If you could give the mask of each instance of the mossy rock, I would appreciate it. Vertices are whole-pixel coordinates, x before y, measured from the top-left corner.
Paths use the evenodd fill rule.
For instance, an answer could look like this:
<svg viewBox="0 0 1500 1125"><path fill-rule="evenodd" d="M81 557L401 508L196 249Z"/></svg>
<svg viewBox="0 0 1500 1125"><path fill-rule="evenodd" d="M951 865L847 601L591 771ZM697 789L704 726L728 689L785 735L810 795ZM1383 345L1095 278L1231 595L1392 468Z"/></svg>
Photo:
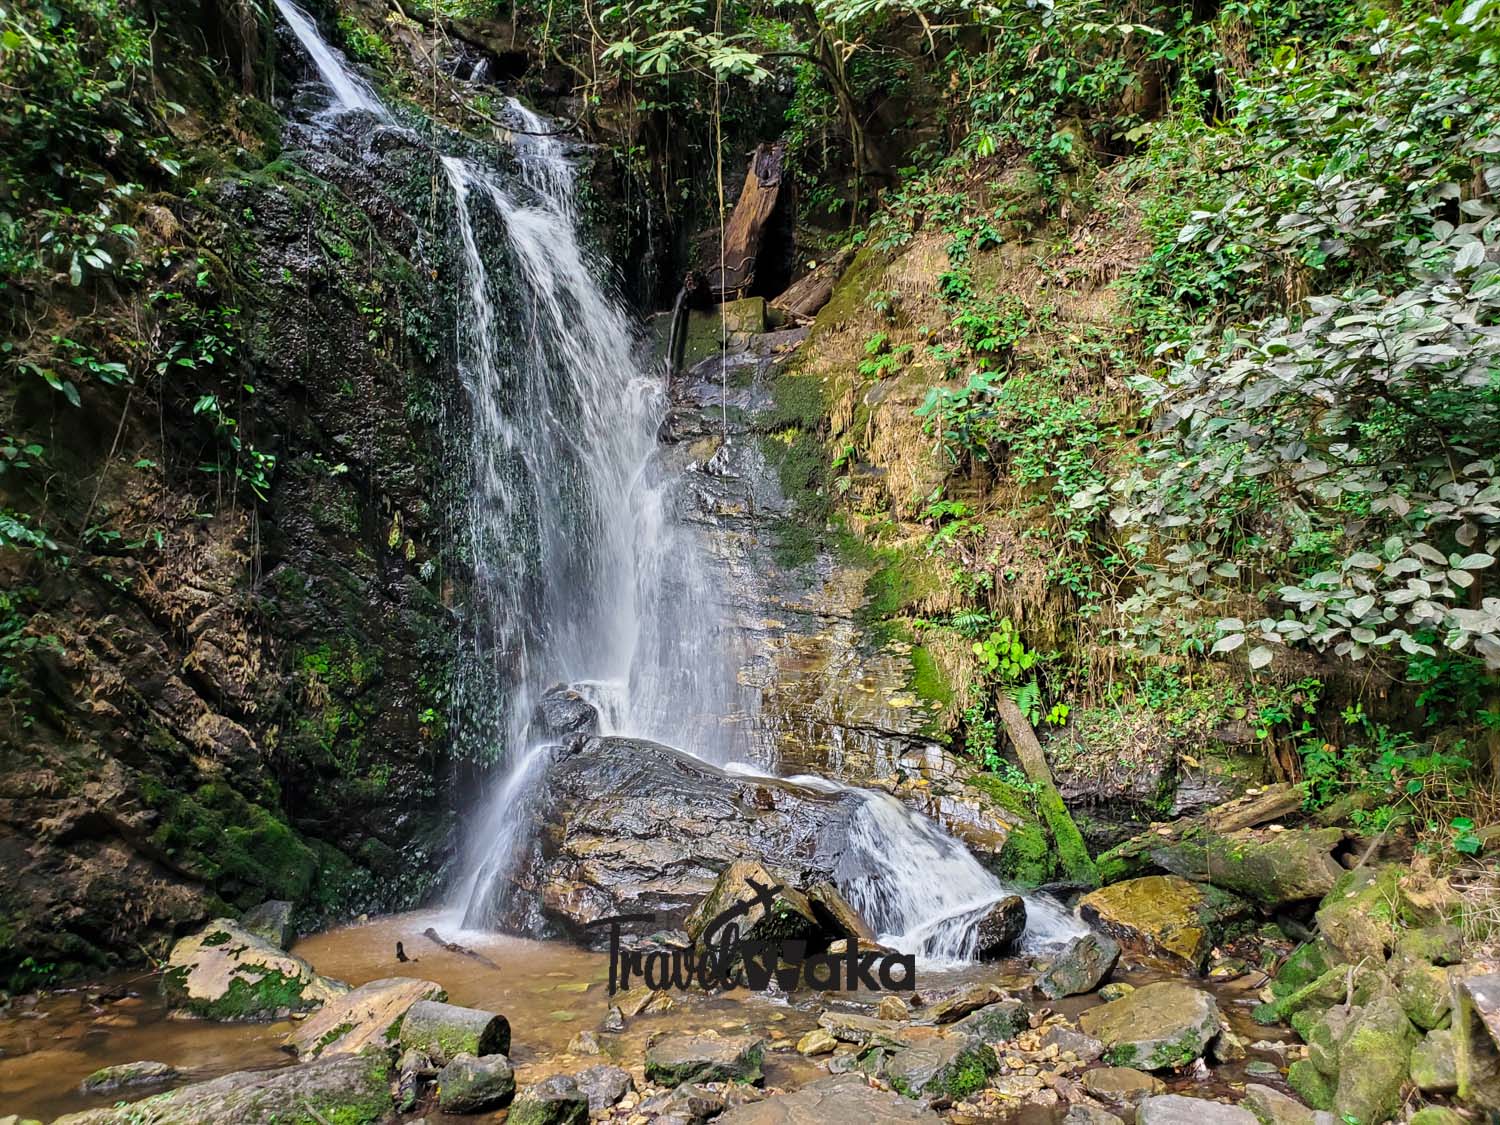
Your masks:
<svg viewBox="0 0 1500 1125"><path fill-rule="evenodd" d="M278 948L229 919L217 919L196 934L178 941L170 954L162 980L162 991L171 1005L214 1020L271 1019L292 1012L309 1011L348 992L348 986L319 975L308 962Z"/></svg>
<svg viewBox="0 0 1500 1125"><path fill-rule="evenodd" d="M1083 1032L1105 1044L1104 1061L1110 1065L1151 1071L1184 1067L1203 1055L1210 1041L1221 1031L1222 1023L1216 1002L1208 993L1181 982L1165 981L1144 985L1116 1001L1084 1011L1078 1021Z"/></svg>
<svg viewBox="0 0 1500 1125"><path fill-rule="evenodd" d="M1354 964L1366 959L1383 963L1405 931L1447 921L1430 896L1410 894L1405 882L1416 877L1407 867L1387 865L1379 868L1364 868L1351 871L1341 878L1321 903L1315 917L1327 962Z"/></svg>
<svg viewBox="0 0 1500 1125"><path fill-rule="evenodd" d="M1291 994L1312 982L1328 970L1328 966L1319 946L1312 942L1306 942L1296 948L1281 966L1271 986L1273 994L1278 998Z"/></svg>
<svg viewBox="0 0 1500 1125"><path fill-rule="evenodd" d="M984 1087L1000 1064L994 1052L987 1044L973 1041L966 1037L950 1037L917 1044L896 1052L885 1065L885 1077L893 1089L910 1098L932 1097L942 1095L955 1099L963 1098Z"/></svg>
<svg viewBox="0 0 1500 1125"><path fill-rule="evenodd" d="M1408 1079L1410 1059L1415 1033L1399 1003L1392 997L1384 996L1376 999L1352 1017L1339 1050L1337 1082L1332 1109L1340 1119L1371 1123L1382 1122L1394 1116L1402 1105L1402 1090Z"/></svg>
<svg viewBox="0 0 1500 1125"><path fill-rule="evenodd" d="M1303 1101L1316 1110L1331 1110L1334 1102L1334 1083L1306 1059L1299 1059L1292 1063L1287 1072L1287 1084Z"/></svg>
<svg viewBox="0 0 1500 1125"><path fill-rule="evenodd" d="M1211 949L1229 924L1250 914L1249 904L1213 887L1170 875L1144 877L1108 886L1084 896L1077 905L1081 916L1125 945L1147 953L1173 959L1192 972L1201 972Z"/></svg>

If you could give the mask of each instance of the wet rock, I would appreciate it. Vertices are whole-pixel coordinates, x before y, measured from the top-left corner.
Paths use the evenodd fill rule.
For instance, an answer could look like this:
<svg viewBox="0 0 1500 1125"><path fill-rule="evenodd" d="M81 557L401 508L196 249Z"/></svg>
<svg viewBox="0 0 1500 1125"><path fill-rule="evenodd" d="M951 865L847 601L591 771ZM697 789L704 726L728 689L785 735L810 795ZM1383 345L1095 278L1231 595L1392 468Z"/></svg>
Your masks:
<svg viewBox="0 0 1500 1125"><path fill-rule="evenodd" d="M349 991L347 985L320 976L307 961L286 952L228 919L217 919L196 934L179 941L172 949L162 979L163 992L172 1006L206 1018L222 1020L268 1019L284 1013L310 1010Z"/></svg>
<svg viewBox="0 0 1500 1125"><path fill-rule="evenodd" d="M1443 922L1444 887L1417 870L1395 864L1379 867L1366 867L1347 872L1323 900L1315 915L1322 953L1329 964L1357 964L1368 957L1372 964L1382 964L1395 945L1402 926L1420 926Z"/></svg>
<svg viewBox="0 0 1500 1125"><path fill-rule="evenodd" d="M892 1021L906 1020L910 1018L910 1012L906 1002L896 995L888 995L883 997L877 1005L875 1014L877 1018Z"/></svg>
<svg viewBox="0 0 1500 1125"><path fill-rule="evenodd" d="M556 685L543 693L532 714L530 733L537 741L557 741L574 734L596 734L599 728L598 710L578 691L563 685Z"/></svg>
<svg viewBox="0 0 1500 1125"><path fill-rule="evenodd" d="M747 909L730 924L738 926L742 938L757 941L796 939L813 942L821 935L823 928L807 897L790 884L787 876L770 872L756 860L736 860L721 873L711 890L686 918L684 928L694 942L704 939L710 925L725 912L742 905ZM777 889L766 904L763 893L773 888Z"/></svg>
<svg viewBox="0 0 1500 1125"><path fill-rule="evenodd" d="M1215 1062L1226 1063L1245 1059L1247 1055L1246 1041L1225 1027L1213 1041L1210 1048L1210 1054Z"/></svg>
<svg viewBox="0 0 1500 1125"><path fill-rule="evenodd" d="M647 1048L645 1058L646 1080L663 1085L676 1086L685 1082L737 1082L758 1084L763 1076L761 1066L766 1042L759 1037L746 1035L723 1037L704 1032L700 1034L667 1034L652 1041Z"/></svg>
<svg viewBox="0 0 1500 1125"><path fill-rule="evenodd" d="M1079 1103L1071 1105L1063 1117L1064 1125L1124 1125L1123 1119L1101 1107L1087 1103Z"/></svg>
<svg viewBox="0 0 1500 1125"><path fill-rule="evenodd" d="M1044 1032L1040 1041L1042 1047L1056 1047L1059 1054L1073 1053L1083 1064L1094 1062L1104 1054L1104 1046L1101 1041L1066 1026L1055 1025Z"/></svg>
<svg viewBox="0 0 1500 1125"><path fill-rule="evenodd" d="M1091 992L1105 980L1116 964L1122 949L1117 942L1105 935L1090 933L1074 939L1062 950L1044 973L1037 979L1036 986L1046 998L1055 999Z"/></svg>
<svg viewBox="0 0 1500 1125"><path fill-rule="evenodd" d="M903 1025L898 1022L880 1019L855 1013L828 1010L819 1015L818 1026L838 1040L861 1046L873 1043L899 1045Z"/></svg>
<svg viewBox="0 0 1500 1125"><path fill-rule="evenodd" d="M474 1113L504 1106L515 1094L514 1071L507 1057L502 1054L493 1054L480 1058L461 1052L438 1073L438 1102L445 1113Z"/></svg>
<svg viewBox="0 0 1500 1125"><path fill-rule="evenodd" d="M949 1034L967 1037L974 1041L994 1043L1008 1041L1029 1027L1030 1010L1025 1003L1017 999L1007 999L976 1010L950 1026Z"/></svg>
<svg viewBox="0 0 1500 1125"><path fill-rule="evenodd" d="M1153 830L1116 847L1098 859L1102 871L1129 870L1133 873L1154 869L1217 887L1252 901L1269 910L1281 910L1297 903L1322 899L1346 872L1332 854L1346 838L1343 828L1326 828L1274 831L1249 828L1221 833L1201 825L1167 834Z"/></svg>
<svg viewBox="0 0 1500 1125"><path fill-rule="evenodd" d="M401 1023L399 1041L402 1048L413 1048L426 1052L435 1062L444 1063L462 1054L480 1057L505 1054L509 1051L511 1035L507 1018L494 1013L424 999L410 1005Z"/></svg>
<svg viewBox="0 0 1500 1125"><path fill-rule="evenodd" d="M1085 1011L1078 1020L1083 1031L1105 1043L1105 1059L1113 1065L1155 1070L1182 1067L1201 1056L1221 1026L1217 1005L1210 994L1180 982L1167 981L1144 985L1122 999Z"/></svg>
<svg viewBox="0 0 1500 1125"><path fill-rule="evenodd" d="M1111 1103L1121 1105L1133 1104L1143 1098L1163 1091L1166 1087L1160 1080L1142 1071L1126 1067L1104 1067L1086 1071L1082 1077L1081 1084L1088 1093Z"/></svg>
<svg viewBox="0 0 1500 1125"><path fill-rule="evenodd" d="M841 937L868 945L876 945L876 936L862 917L831 882L822 881L813 884L806 889L806 897L812 909L827 930L837 934Z"/></svg>
<svg viewBox="0 0 1500 1125"><path fill-rule="evenodd" d="M524 1088L516 1095L506 1118L506 1125L586 1125L589 1119L590 1105L587 1095L578 1087L574 1078L568 1075L555 1075Z"/></svg>
<svg viewBox="0 0 1500 1125"><path fill-rule="evenodd" d="M294 904L284 900L272 900L263 903L249 911L240 919L241 926L246 930L261 937L282 950L289 950L298 936L292 920Z"/></svg>
<svg viewBox="0 0 1500 1125"><path fill-rule="evenodd" d="M103 1093L128 1087L166 1082L178 1077L180 1073L176 1068L164 1063L153 1061L139 1061L130 1063L107 1066L91 1073L80 1083L80 1089L87 1094Z"/></svg>
<svg viewBox="0 0 1500 1125"><path fill-rule="evenodd" d="M673 1125L701 1125L724 1111L726 1107L725 1099L712 1091L692 1083L684 1083L668 1093L645 1102L641 1107L643 1113L657 1115L657 1122L669 1122Z"/></svg>
<svg viewBox="0 0 1500 1125"><path fill-rule="evenodd" d="M1008 998L997 985L980 983L964 986L955 990L935 994L925 993L921 994L923 1005L921 1019L926 1022L940 1025L953 1022L981 1008Z"/></svg>
<svg viewBox="0 0 1500 1125"><path fill-rule="evenodd" d="M1307 1058L1294 1061L1289 1068L1286 1076L1287 1084L1304 1102L1316 1109L1326 1111L1332 1107L1334 1096L1334 1085L1331 1079L1319 1071L1317 1067Z"/></svg>
<svg viewBox="0 0 1500 1125"><path fill-rule="evenodd" d="M1456 984L1453 1022L1459 1096L1492 1111L1500 1109L1500 972L1467 977Z"/></svg>
<svg viewBox="0 0 1500 1125"><path fill-rule="evenodd" d="M807 881L831 880L847 850L848 828L862 801L854 794L805 789L784 781L730 774L677 750L641 740L598 736L570 741L557 751L535 813L540 827L521 862L516 878L540 890L540 926L528 911L497 915L499 923L540 937L560 933L596 943L608 940L605 926L586 930L587 924L612 915L647 912L675 925L713 889L721 872L736 860L754 860L770 870L791 870ZM537 896L530 892L518 898L532 904Z"/></svg>
<svg viewBox="0 0 1500 1125"><path fill-rule="evenodd" d="M1447 1094L1456 1092L1458 1083L1457 1076L1456 1050L1451 1029L1432 1030L1413 1048L1410 1061L1410 1073L1413 1083L1425 1094Z"/></svg>
<svg viewBox="0 0 1500 1125"><path fill-rule="evenodd" d="M1169 875L1143 877L1108 886L1084 896L1077 905L1081 917L1117 940L1137 950L1177 961L1192 972L1201 972L1216 939L1226 924L1249 915L1249 904L1213 887Z"/></svg>
<svg viewBox="0 0 1500 1125"><path fill-rule="evenodd" d="M619 1005L611 1005L608 1009L604 1018L601 1022L600 1029L604 1032L614 1034L622 1033L625 1029L625 1017Z"/></svg>
<svg viewBox="0 0 1500 1125"><path fill-rule="evenodd" d="M973 1042L961 1036L947 1036L907 1047L894 1053L886 1064L884 1077L897 1092L912 1098L927 1097L962 1098L984 1087L990 1075L998 1069L999 1061L988 1044Z"/></svg>
<svg viewBox="0 0 1500 1125"><path fill-rule="evenodd" d="M597 1113L617 1104L629 1093L634 1090L634 1083L629 1073L621 1067L603 1064L590 1067L573 1075L575 1085L587 1098L590 1112Z"/></svg>
<svg viewBox="0 0 1500 1125"><path fill-rule="evenodd" d="M580 1055L596 1055L601 1053L602 1049L596 1033L588 1028L577 1034L569 1043L567 1049L569 1053Z"/></svg>
<svg viewBox="0 0 1500 1125"><path fill-rule="evenodd" d="M1138 1125L1258 1125L1256 1117L1249 1111L1240 1107L1209 1100L1178 1095L1163 1095L1147 1098L1138 1106L1136 1120Z"/></svg>
<svg viewBox="0 0 1500 1125"><path fill-rule="evenodd" d="M1019 896L1010 895L984 910L975 927L975 956L981 960L993 960L1008 954L1024 932L1026 923L1026 913L1023 900Z"/></svg>
<svg viewBox="0 0 1500 1125"><path fill-rule="evenodd" d="M388 1081L390 1067L383 1053L373 1053L361 1056L338 1055L271 1071L238 1072L152 1096L149 1101L150 1120L190 1125L233 1121L237 1125L275 1125L310 1119L309 1109L331 1120L373 1121L390 1112L392 1105ZM86 1111L58 1118L52 1125L137 1125L144 1117L140 1104L123 1103L117 1106Z"/></svg>
<svg viewBox="0 0 1500 1125"><path fill-rule="evenodd" d="M931 1111L896 1094L872 1088L861 1076L850 1074L822 1079L794 1092L773 1096L752 1104L735 1107L717 1119L720 1125L828 1125L835 1122L848 1122L860 1125L937 1125L942 1120Z"/></svg>
<svg viewBox="0 0 1500 1125"><path fill-rule="evenodd" d="M1109 1002L1119 999L1133 991L1135 986L1124 982L1112 982L1099 987L1098 996L1102 1001Z"/></svg>
<svg viewBox="0 0 1500 1125"><path fill-rule="evenodd" d="M368 1046L386 1047L391 1039L393 1030L415 1003L425 1000L442 1000L447 993L435 982L405 978L388 978L367 983L333 1000L300 1024L288 1035L283 1045L304 1059L339 1053L356 1054Z"/></svg>
<svg viewBox="0 0 1500 1125"><path fill-rule="evenodd" d="M801 1055L809 1057L831 1053L836 1047L839 1041L828 1031L820 1026L810 1030L799 1039L796 1048Z"/></svg>
<svg viewBox="0 0 1500 1125"><path fill-rule="evenodd" d="M1404 954L1398 950L1389 963L1388 968L1393 971L1397 991L1402 1007L1414 1024L1423 1029L1435 1028L1447 1022L1452 1009L1452 991L1448 970Z"/></svg>

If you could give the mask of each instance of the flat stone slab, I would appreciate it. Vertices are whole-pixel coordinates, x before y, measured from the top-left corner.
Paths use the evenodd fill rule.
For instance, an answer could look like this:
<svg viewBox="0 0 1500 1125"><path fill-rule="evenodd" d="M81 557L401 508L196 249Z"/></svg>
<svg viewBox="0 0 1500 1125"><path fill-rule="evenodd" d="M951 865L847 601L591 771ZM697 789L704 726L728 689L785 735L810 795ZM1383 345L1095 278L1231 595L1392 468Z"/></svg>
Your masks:
<svg viewBox="0 0 1500 1125"><path fill-rule="evenodd" d="M827 1125L846 1122L852 1125L938 1125L942 1118L919 1104L894 1093L873 1088L860 1075L846 1074L819 1080L795 1092L773 1096L757 1102L732 1108L716 1119L718 1125Z"/></svg>
<svg viewBox="0 0 1500 1125"><path fill-rule="evenodd" d="M446 995L441 986L431 981L397 977L369 982L330 1002L303 1022L287 1036L284 1045L303 1059L333 1054L355 1054L369 1046L388 1047L391 1031L415 1002L426 1000L443 1000Z"/></svg>
<svg viewBox="0 0 1500 1125"><path fill-rule="evenodd" d="M1118 941L1137 950L1174 961L1193 972L1201 972L1222 924L1248 914L1250 905L1221 890L1174 875L1140 877L1107 886L1084 896L1078 903L1079 916Z"/></svg>
<svg viewBox="0 0 1500 1125"><path fill-rule="evenodd" d="M762 1080L761 1064L766 1042L758 1036L720 1036L704 1033L667 1035L651 1043L645 1053L645 1074L648 1081L674 1087L686 1082L738 1082L756 1084Z"/></svg>
<svg viewBox="0 0 1500 1125"><path fill-rule="evenodd" d="M1136 1119L1137 1125L1260 1125L1255 1115L1243 1108L1209 1100L1178 1095L1162 1095L1148 1098L1138 1106Z"/></svg>
<svg viewBox="0 0 1500 1125"><path fill-rule="evenodd" d="M1118 1000L1083 1012L1078 1021L1084 1033L1101 1041L1105 1047L1104 1059L1112 1065L1151 1070L1173 1069L1187 1065L1202 1055L1222 1026L1217 1006L1211 994L1177 981L1165 981L1139 987Z"/></svg>

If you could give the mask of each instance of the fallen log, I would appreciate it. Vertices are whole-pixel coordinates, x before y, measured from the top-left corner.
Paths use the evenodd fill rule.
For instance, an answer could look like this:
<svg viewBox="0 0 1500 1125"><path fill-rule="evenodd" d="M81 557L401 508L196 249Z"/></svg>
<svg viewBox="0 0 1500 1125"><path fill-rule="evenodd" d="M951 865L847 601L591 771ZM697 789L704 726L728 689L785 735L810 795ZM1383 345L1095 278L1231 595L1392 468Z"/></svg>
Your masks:
<svg viewBox="0 0 1500 1125"><path fill-rule="evenodd" d="M470 958L492 969L499 970L500 966L488 957L474 950L454 942L450 942L442 938L431 926L424 930L424 936L437 945L449 952Z"/></svg>

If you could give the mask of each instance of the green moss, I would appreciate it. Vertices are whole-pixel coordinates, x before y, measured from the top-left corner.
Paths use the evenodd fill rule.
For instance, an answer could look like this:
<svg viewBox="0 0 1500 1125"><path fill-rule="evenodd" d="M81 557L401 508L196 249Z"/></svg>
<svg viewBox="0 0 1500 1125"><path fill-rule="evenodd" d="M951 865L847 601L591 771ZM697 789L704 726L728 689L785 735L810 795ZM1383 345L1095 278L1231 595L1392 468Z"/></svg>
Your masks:
<svg viewBox="0 0 1500 1125"><path fill-rule="evenodd" d="M910 655L913 670L910 683L913 692L920 698L946 709L954 701L954 690L941 673L930 651L922 646L915 646Z"/></svg>
<svg viewBox="0 0 1500 1125"><path fill-rule="evenodd" d="M1012 829L1000 854L996 873L1008 881L1027 887L1035 887L1052 880L1055 869L1054 858L1046 832L1034 822L1026 822Z"/></svg>
<svg viewBox="0 0 1500 1125"><path fill-rule="evenodd" d="M1334 1085L1308 1059L1299 1059L1292 1063L1287 1074L1287 1081L1292 1090L1309 1106L1317 1110L1330 1110L1334 1100Z"/></svg>
<svg viewBox="0 0 1500 1125"><path fill-rule="evenodd" d="M225 944L230 940L230 934L226 931L219 930L209 935L204 940L202 944L207 947L213 947Z"/></svg>
<svg viewBox="0 0 1500 1125"><path fill-rule="evenodd" d="M312 1053L314 1057L321 1054L325 1049L353 1030L356 1025L346 1021L331 1029L321 1037L314 1046Z"/></svg>
<svg viewBox="0 0 1500 1125"><path fill-rule="evenodd" d="M958 1058L943 1080L943 1090L955 1099L965 1097L984 1087L987 1083L989 1075L998 1069L998 1061L989 1045L981 1045L966 1052Z"/></svg>
<svg viewBox="0 0 1500 1125"><path fill-rule="evenodd" d="M1091 886L1099 886L1099 876L1084 840L1056 789L1045 789L1037 794L1038 807L1051 833L1058 857L1059 866L1067 879Z"/></svg>
<svg viewBox="0 0 1500 1125"><path fill-rule="evenodd" d="M1328 966L1316 942L1308 942L1301 945L1288 957L1279 970L1271 986L1273 994L1279 999L1305 987L1327 971Z"/></svg>

